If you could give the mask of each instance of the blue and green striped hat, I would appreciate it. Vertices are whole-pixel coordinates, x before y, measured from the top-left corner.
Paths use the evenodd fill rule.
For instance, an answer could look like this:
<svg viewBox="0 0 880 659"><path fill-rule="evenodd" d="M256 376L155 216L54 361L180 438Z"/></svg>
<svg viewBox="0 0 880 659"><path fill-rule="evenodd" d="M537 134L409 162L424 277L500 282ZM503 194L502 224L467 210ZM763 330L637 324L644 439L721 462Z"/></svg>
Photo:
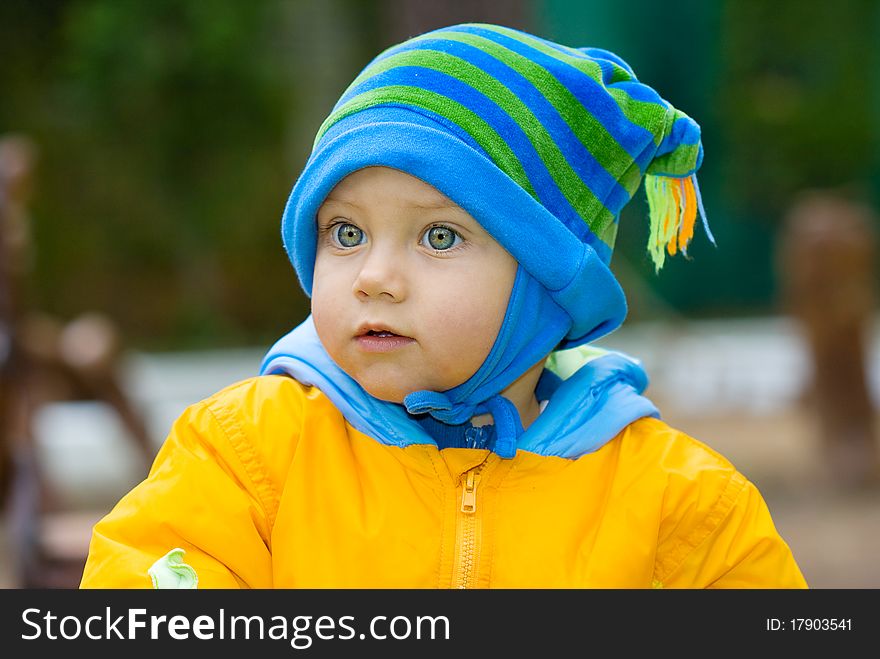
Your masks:
<svg viewBox="0 0 880 659"><path fill-rule="evenodd" d="M703 156L699 125L640 81L619 56L598 48L571 48L507 27L485 24L461 24L428 32L387 49L369 63L346 90L318 131L312 152L289 197L282 221L282 240L304 290L310 296L315 258L317 209L335 185L348 174L371 165L400 169L429 183L470 213L521 265L573 319L563 347L585 343L610 332L622 323L626 313L625 295L609 269L620 214L644 180L648 203L649 229L648 250L658 272L667 256L686 251L699 213L711 241L695 175Z"/></svg>

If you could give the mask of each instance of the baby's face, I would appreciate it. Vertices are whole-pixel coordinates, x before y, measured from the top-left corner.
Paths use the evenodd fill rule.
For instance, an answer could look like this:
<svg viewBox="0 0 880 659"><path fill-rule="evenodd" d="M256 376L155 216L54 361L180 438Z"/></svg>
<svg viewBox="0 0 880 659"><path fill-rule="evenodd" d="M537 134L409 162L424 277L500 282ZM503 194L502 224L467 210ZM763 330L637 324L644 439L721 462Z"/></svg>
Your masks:
<svg viewBox="0 0 880 659"><path fill-rule="evenodd" d="M376 398L400 403L407 394L419 390L445 391L464 382L474 374L488 355L501 327L516 272L516 261L466 212L432 186L399 170L372 166L350 174L335 187L318 211L318 240L312 296L312 314L319 338L334 361Z"/></svg>

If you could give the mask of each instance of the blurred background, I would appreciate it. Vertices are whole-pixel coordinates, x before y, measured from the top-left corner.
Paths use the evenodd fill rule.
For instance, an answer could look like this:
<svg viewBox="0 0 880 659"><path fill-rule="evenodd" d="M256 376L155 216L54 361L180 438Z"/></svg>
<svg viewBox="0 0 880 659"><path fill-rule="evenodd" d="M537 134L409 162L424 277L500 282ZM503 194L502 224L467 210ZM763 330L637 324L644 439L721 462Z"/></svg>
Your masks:
<svg viewBox="0 0 880 659"><path fill-rule="evenodd" d="M698 227L687 258L675 257L656 276L647 254L647 206L641 191L622 214L612 267L628 294L630 311L625 325L599 343L642 359L652 381L646 394L657 402L666 420L725 454L757 485L813 588L880 588L880 501L877 412L880 401L880 332L877 325L877 242L880 171L880 1L704 0L659 3L648 0L373 0L151 0L5 0L0 5L0 475L3 507L0 587L76 587L91 527L145 472L171 423L184 407L237 380L256 374L263 352L308 314L308 304L281 246L279 220L288 194L307 157L315 132L349 82L382 49L423 31L462 21L495 22L569 45L604 47L624 56L642 80L702 124L705 155L699 182L717 249Z"/></svg>

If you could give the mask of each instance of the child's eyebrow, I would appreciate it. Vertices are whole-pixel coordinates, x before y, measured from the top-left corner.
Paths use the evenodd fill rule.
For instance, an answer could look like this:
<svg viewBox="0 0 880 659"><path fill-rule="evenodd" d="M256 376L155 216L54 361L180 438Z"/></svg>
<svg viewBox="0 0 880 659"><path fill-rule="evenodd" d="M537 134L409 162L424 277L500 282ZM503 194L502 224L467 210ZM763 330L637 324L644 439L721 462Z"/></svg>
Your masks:
<svg viewBox="0 0 880 659"><path fill-rule="evenodd" d="M356 206L358 205L354 202L350 201L329 195L325 199L323 203L333 202L345 204L349 205Z"/></svg>
<svg viewBox="0 0 880 659"><path fill-rule="evenodd" d="M439 198L434 200L421 202L414 202L412 205L417 208L429 209L446 209L448 208L457 209L461 208L456 203L446 198Z"/></svg>
<svg viewBox="0 0 880 659"><path fill-rule="evenodd" d="M406 204L416 208L429 210L446 209L454 209L463 210L456 203L446 197L429 200L407 201ZM325 199L325 203L330 202L340 203L356 207L361 207L361 204L354 201L328 195Z"/></svg>

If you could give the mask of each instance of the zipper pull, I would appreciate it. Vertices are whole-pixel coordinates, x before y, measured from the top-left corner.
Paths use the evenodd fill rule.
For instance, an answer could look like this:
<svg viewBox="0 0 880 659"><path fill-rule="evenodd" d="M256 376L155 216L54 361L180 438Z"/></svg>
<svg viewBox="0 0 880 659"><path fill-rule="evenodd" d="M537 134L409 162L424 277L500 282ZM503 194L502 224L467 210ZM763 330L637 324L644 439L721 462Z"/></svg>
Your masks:
<svg viewBox="0 0 880 659"><path fill-rule="evenodd" d="M461 507L461 512L468 514L473 514L476 510L476 490L479 479L478 469L473 469L468 472L463 488Z"/></svg>

